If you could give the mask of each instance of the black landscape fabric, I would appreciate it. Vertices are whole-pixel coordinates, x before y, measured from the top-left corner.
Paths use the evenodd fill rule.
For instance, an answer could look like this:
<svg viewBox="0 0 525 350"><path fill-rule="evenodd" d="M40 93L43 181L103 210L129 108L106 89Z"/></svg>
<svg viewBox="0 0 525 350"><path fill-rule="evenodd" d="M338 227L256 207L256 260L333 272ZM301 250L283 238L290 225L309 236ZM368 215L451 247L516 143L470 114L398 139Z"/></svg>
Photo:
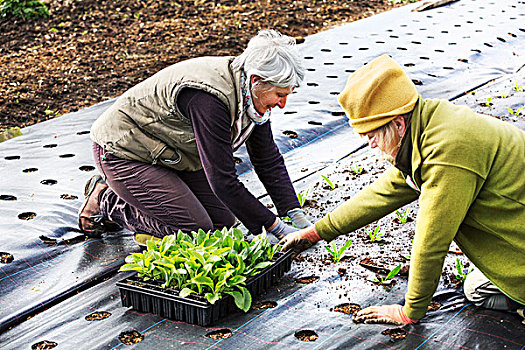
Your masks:
<svg viewBox="0 0 525 350"><path fill-rule="evenodd" d="M236 313L207 328L174 321L122 308L116 283L127 275L115 273L129 253L138 250L130 232L119 232L86 241L77 228L77 211L82 202L84 183L95 171L89 136L90 125L114 100L23 129L23 135L0 144L0 252L13 256L0 265L0 344L2 349L22 349L44 340L58 343L58 348L92 349L135 348L255 349L264 348L320 349L369 348L420 349L525 349L525 329L515 314L478 309L468 304L459 291L442 282L435 298L442 306L436 311L431 311L419 324L401 327L407 337L394 341L382 333L392 326L354 324L349 316L333 310L337 305L350 302L365 306L381 303L402 303L407 281L401 279L390 292L362 280L345 279L336 271L322 273L312 284L298 284L294 280L306 274L302 263L294 262L290 273L263 298L277 302L274 308L253 310L246 314ZM487 1L461 0L446 6L423 12L410 12L416 3L307 37L305 43L300 45L308 70L304 84L291 96L286 109L272 112L272 129L298 190L303 190L319 170L326 169L360 147L363 141L352 132L336 98L350 73L381 54L389 54L403 66L424 98L447 98L468 105L479 112L497 115L523 129L523 119L510 113L525 105L524 93L511 88L524 83L525 4L521 1ZM236 155L243 161L238 167L240 178L255 195L263 197L266 193L253 174L245 151L241 149ZM119 338L121 332L137 330L145 339L132 346L124 345ZM229 328L233 336L221 340L206 337L207 332ZM88 321L84 318L95 311L107 311L112 315L103 320ZM294 335L302 329L311 341L303 342ZM329 203L318 215L333 208L338 203ZM289 137L288 131L294 131L298 137Z"/></svg>

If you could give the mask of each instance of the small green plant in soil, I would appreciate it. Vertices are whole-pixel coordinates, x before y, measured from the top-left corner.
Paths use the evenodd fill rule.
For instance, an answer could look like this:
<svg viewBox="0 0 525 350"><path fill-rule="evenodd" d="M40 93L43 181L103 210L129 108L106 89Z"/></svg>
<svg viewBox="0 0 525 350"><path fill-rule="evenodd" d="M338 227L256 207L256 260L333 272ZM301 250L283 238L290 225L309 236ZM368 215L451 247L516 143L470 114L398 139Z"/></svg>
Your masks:
<svg viewBox="0 0 525 350"><path fill-rule="evenodd" d="M473 268L472 268L469 270L465 269L465 268L462 262L459 258L456 258L456 280L457 278L460 282L464 282L464 281L470 272L472 272Z"/></svg>
<svg viewBox="0 0 525 350"><path fill-rule="evenodd" d="M297 195L300 206L303 207L307 200L310 192L312 188L312 185L310 185L307 190L300 192Z"/></svg>
<svg viewBox="0 0 525 350"><path fill-rule="evenodd" d="M359 175L363 172L363 168L356 164L352 164L351 166L351 170L355 173L353 174Z"/></svg>
<svg viewBox="0 0 525 350"><path fill-rule="evenodd" d="M325 246L326 250L330 253L332 258L336 263L340 261L344 254L344 253L348 247L352 244L352 240L350 239L346 241L342 247L338 249L335 242L333 240L330 245Z"/></svg>
<svg viewBox="0 0 525 350"><path fill-rule="evenodd" d="M368 235L371 242L379 242L383 240L382 236L385 235L381 232L380 231L380 225L376 226L374 230L370 230L366 229L365 230Z"/></svg>
<svg viewBox="0 0 525 350"><path fill-rule="evenodd" d="M409 212L409 208L406 208L402 214L400 210L396 210L396 213L397 217L402 224L403 224L407 223L408 219Z"/></svg>
<svg viewBox="0 0 525 350"><path fill-rule="evenodd" d="M327 176L323 175L321 175L321 176L326 182L332 190L336 188L338 186L332 182Z"/></svg>
<svg viewBox="0 0 525 350"><path fill-rule="evenodd" d="M401 269L401 264L400 264L394 268L389 272L385 278L383 278L379 276L373 279L374 282L381 284L385 284L385 282L389 281L399 273Z"/></svg>
<svg viewBox="0 0 525 350"><path fill-rule="evenodd" d="M500 97L504 99L506 99L508 97L508 93L502 93Z"/></svg>
<svg viewBox="0 0 525 350"><path fill-rule="evenodd" d="M518 91L523 91L523 87L517 84L519 83L515 82L515 88L514 86L513 90Z"/></svg>
<svg viewBox="0 0 525 350"><path fill-rule="evenodd" d="M176 234L166 236L159 242L147 241L147 249L141 253L131 253L131 262L122 266L119 271L137 271L138 275L145 281L154 280L162 282L164 288L178 288L180 297L186 297L191 294L197 294L205 297L207 301L213 304L225 294L233 295L236 305L246 313L250 308L252 299L245 282L248 277L256 275L263 269L272 264L273 257L279 250L281 246L271 244L264 233L258 236L250 242L245 241L243 233L240 229L235 228L225 229L207 233L201 230L187 234L180 231Z"/></svg>
<svg viewBox="0 0 525 350"><path fill-rule="evenodd" d="M42 2L38 0L0 0L0 18L13 17L20 17L26 19L32 19L42 17L49 17L49 12L48 7Z"/></svg>
<svg viewBox="0 0 525 350"><path fill-rule="evenodd" d="M492 102L492 98L489 97L484 104L484 105L488 107L492 105L491 100Z"/></svg>
<svg viewBox="0 0 525 350"><path fill-rule="evenodd" d="M518 108L515 112L512 108L509 107L508 110L511 115L519 116L523 107Z"/></svg>

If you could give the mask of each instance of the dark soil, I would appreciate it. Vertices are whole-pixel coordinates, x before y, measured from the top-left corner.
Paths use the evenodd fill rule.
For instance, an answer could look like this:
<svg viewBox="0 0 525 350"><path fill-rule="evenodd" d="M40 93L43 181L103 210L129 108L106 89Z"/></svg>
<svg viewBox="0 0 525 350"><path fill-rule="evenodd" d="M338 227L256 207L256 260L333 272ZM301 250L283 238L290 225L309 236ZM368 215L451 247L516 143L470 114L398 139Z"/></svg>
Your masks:
<svg viewBox="0 0 525 350"><path fill-rule="evenodd" d="M111 316L111 313L105 311L101 311L99 312L95 312L85 317L85 320L90 321L102 320Z"/></svg>
<svg viewBox="0 0 525 350"><path fill-rule="evenodd" d="M296 338L301 341L307 342L314 341L318 339L318 337L317 333L312 330L301 330L297 332L296 331L295 336Z"/></svg>
<svg viewBox="0 0 525 350"><path fill-rule="evenodd" d="M11 263L14 259L13 255L9 253L5 252L0 252L0 263L6 264Z"/></svg>
<svg viewBox="0 0 525 350"><path fill-rule="evenodd" d="M129 331L123 332L119 335L119 339L123 344L128 345L132 345L141 342L144 338L144 336L134 329L133 331Z"/></svg>
<svg viewBox="0 0 525 350"><path fill-rule="evenodd" d="M347 1L292 0L256 1L161 0L101 1L92 0L72 1L46 0L51 12L50 18L37 20L5 19L0 20L0 107L0 129L12 126L27 126L68 112L75 111L116 96L165 67L182 60L205 55L236 55L242 52L248 41L258 30L270 28L295 37L304 37L344 22L350 22L398 6L387 0Z"/></svg>
<svg viewBox="0 0 525 350"><path fill-rule="evenodd" d="M40 342L39 342L32 345L31 348L33 350L44 350L51 349L55 348L58 344L55 342L45 340Z"/></svg>
<svg viewBox="0 0 525 350"><path fill-rule="evenodd" d="M345 303L335 307L334 310L336 312L340 312L349 315L355 316L362 308L357 304L349 303Z"/></svg>
<svg viewBox="0 0 525 350"><path fill-rule="evenodd" d="M273 301L261 301L252 305L252 309L265 309L274 308L277 306L277 302Z"/></svg>
<svg viewBox="0 0 525 350"><path fill-rule="evenodd" d="M393 328L389 329L386 329L380 333L389 337L393 340L398 340L403 339L406 337L407 333L404 329L400 328Z"/></svg>

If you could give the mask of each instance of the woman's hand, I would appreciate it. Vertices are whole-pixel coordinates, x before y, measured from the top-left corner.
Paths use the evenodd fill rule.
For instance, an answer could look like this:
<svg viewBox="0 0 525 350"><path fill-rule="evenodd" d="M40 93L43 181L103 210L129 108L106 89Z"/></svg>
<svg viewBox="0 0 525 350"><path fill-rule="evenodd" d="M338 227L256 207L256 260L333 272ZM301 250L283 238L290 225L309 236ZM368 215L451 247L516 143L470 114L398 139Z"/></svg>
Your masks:
<svg viewBox="0 0 525 350"><path fill-rule="evenodd" d="M376 323L382 323L399 325L408 324L413 324L419 321L410 318L406 316L401 305L397 304L389 305L372 306L364 309L358 312L354 320L357 322L363 322L367 324Z"/></svg>
<svg viewBox="0 0 525 350"><path fill-rule="evenodd" d="M290 218L293 224L298 227L298 228L303 229L312 225L312 223L307 219L303 209L299 208L295 208L288 211L287 214Z"/></svg>
<svg viewBox="0 0 525 350"><path fill-rule="evenodd" d="M294 232L286 236L278 243L284 246L283 247L282 251L285 251L289 249L293 249L293 257L297 256L298 254L314 245L316 243L322 239L313 225L305 229Z"/></svg>

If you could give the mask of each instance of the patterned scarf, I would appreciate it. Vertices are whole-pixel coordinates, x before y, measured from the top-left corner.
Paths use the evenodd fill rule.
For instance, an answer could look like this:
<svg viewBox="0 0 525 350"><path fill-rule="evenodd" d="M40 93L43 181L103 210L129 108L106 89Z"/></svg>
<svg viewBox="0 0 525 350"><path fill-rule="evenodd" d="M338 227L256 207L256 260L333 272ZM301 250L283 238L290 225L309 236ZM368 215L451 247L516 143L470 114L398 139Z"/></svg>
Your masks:
<svg viewBox="0 0 525 350"><path fill-rule="evenodd" d="M261 125L268 121L271 115L271 109L269 109L262 115L256 110L252 99L251 92L249 86L249 81L244 72L241 75L241 89L243 100L243 107L244 111L252 122L257 125Z"/></svg>

